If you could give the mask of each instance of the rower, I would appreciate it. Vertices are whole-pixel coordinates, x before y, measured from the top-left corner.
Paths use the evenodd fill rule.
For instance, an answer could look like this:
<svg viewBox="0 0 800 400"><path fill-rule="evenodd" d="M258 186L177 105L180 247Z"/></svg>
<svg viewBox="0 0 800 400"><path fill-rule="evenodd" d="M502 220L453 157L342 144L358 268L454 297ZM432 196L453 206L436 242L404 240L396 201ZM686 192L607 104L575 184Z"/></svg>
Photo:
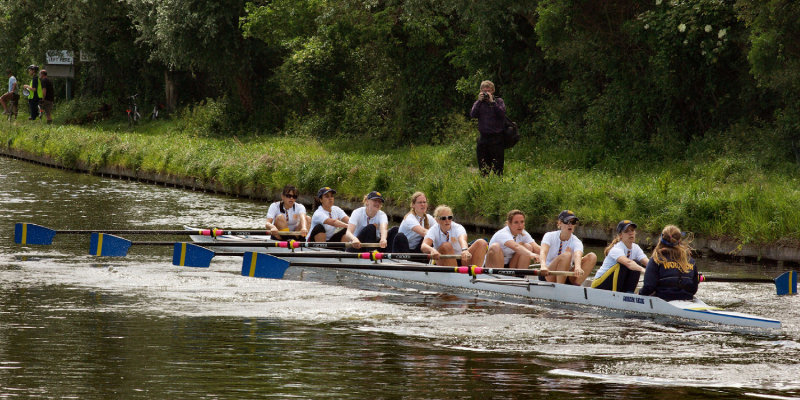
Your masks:
<svg viewBox="0 0 800 400"><path fill-rule="evenodd" d="M364 206L355 209L352 213L349 219L347 230L348 235L356 237L352 241L353 245L364 243L379 243L380 247L386 249L388 241L388 216L381 210L384 200L380 192L372 191L365 196L363 202Z"/></svg>
<svg viewBox="0 0 800 400"><path fill-rule="evenodd" d="M575 213L569 210L564 210L559 214L557 224L558 230L546 233L542 239L540 252L541 270L546 271L550 270L557 271L573 271L577 274L571 277L539 275L539 279L559 283L567 283L575 285L581 285L591 272L596 264L597 258L595 254L591 252L583 256L583 244L573 233L579 220Z"/></svg>
<svg viewBox="0 0 800 400"><path fill-rule="evenodd" d="M525 229L525 214L519 210L515 209L508 212L506 222L506 226L494 234L490 241L485 266L488 268L497 268L503 266L507 268L521 268L525 269L529 268L531 261L539 259L540 247Z"/></svg>
<svg viewBox="0 0 800 400"><path fill-rule="evenodd" d="M355 237L350 234L347 229L349 218L345 212L339 207L334 205L336 190L326 186L319 190L315 199L315 211L311 219L311 231L309 232L307 240L315 242L345 242L354 241ZM359 243L353 247L361 248Z"/></svg>
<svg viewBox="0 0 800 400"><path fill-rule="evenodd" d="M272 238L278 240L287 239L280 234L281 231L297 231L304 239L308 234L308 230L311 220L307 215L305 206L297 202L298 196L298 191L296 187L289 184L284 187L281 194L281 201L275 202L271 204L268 210L267 215L266 229L270 232ZM295 238L293 235L288 238Z"/></svg>
<svg viewBox="0 0 800 400"><path fill-rule="evenodd" d="M649 261L640 247L635 242L637 224L629 220L623 220L618 223L615 237L605 250L605 258L601 267L597 272L592 283L592 287L601 289L631 293L635 291L640 275L645 272L645 266Z"/></svg>
<svg viewBox="0 0 800 400"><path fill-rule="evenodd" d="M434 217L438 226L429 229L423 240L421 247L422 252L428 254L441 265L448 266L457 266L457 259L440 259L439 255L461 255L461 265L483 265L488 245L484 239L477 239L471 245L467 245L467 233L463 226L453 221L453 214L451 208L445 205L438 205L434 211Z"/></svg>
<svg viewBox="0 0 800 400"><path fill-rule="evenodd" d="M421 248L422 240L430 228L436 226L436 222L433 216L427 213L428 207L427 198L423 192L415 192L411 197L411 209L405 216L393 241L392 251L400 253L422 253Z"/></svg>
<svg viewBox="0 0 800 400"><path fill-rule="evenodd" d="M698 289L699 278L697 269L695 265L695 261L691 256L691 238L684 238L683 234L676 225L667 225L662 231L661 237L654 250L646 268L643 286L638 293L642 295L654 295L666 301L679 300L692 300Z"/></svg>

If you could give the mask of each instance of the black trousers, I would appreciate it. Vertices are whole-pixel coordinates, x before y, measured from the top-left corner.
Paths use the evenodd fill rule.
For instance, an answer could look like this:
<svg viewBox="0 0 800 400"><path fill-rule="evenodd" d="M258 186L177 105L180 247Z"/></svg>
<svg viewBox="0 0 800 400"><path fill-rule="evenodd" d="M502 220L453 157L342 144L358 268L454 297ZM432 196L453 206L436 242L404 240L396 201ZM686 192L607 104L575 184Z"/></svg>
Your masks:
<svg viewBox="0 0 800 400"><path fill-rule="evenodd" d="M29 99L28 102L29 106L30 118L32 120L38 118L39 114L39 111L38 106L41 100L41 99L36 98L38 99Z"/></svg>
<svg viewBox="0 0 800 400"><path fill-rule="evenodd" d="M479 168L482 175L485 176L492 172L498 175L502 175L504 166L504 146L502 142L498 143L482 139L477 142L476 150Z"/></svg>
<svg viewBox="0 0 800 400"><path fill-rule="evenodd" d="M605 275L598 279L602 281L598 284L598 283L593 282L592 287L607 290L613 290L616 285L616 291L630 293L634 292L638 284L640 275L640 271L634 271L620 264L615 264Z"/></svg>
<svg viewBox="0 0 800 400"><path fill-rule="evenodd" d="M401 253L422 253L421 249L422 239L416 248L410 248L409 244L408 239L405 234L401 233L397 233L393 241L393 247L392 252Z"/></svg>

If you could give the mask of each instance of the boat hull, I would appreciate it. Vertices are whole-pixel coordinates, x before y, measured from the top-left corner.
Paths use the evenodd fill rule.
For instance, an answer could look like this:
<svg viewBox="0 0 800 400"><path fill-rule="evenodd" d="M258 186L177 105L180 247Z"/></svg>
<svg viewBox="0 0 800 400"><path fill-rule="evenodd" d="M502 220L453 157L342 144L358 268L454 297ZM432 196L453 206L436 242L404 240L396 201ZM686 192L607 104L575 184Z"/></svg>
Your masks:
<svg viewBox="0 0 800 400"><path fill-rule="evenodd" d="M781 329L780 321L748 314L724 310L710 306L696 298L690 301L674 301L668 302L656 297L627 293L616 292L588 287L552 283L538 280L538 278L522 278L483 274L476 277L453 273L351 269L340 268L356 273L402 281L411 281L443 286L476 290L531 299L559 302L670 317L744 327L767 329ZM249 242L256 240L269 240L266 236L232 237L224 237L214 238L192 235L193 240L212 249L214 241L229 241L245 240ZM219 247L219 251L267 252L266 248L252 247ZM325 259L332 265L343 262L373 263L369 260L330 257ZM301 257L286 258L291 262L321 262L320 258L305 258ZM291 252L290 249L270 247L268 252L279 257L281 253ZM316 248L295 249L295 252L316 252L321 250ZM389 263L396 262L391 260L379 261Z"/></svg>

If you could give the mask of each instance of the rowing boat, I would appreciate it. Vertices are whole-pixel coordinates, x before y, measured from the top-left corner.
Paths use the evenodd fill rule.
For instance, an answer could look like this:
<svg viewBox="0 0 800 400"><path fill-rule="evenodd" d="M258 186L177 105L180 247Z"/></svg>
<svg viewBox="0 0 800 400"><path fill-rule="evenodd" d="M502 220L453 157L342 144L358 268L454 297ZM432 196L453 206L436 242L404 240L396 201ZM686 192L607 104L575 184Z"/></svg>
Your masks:
<svg viewBox="0 0 800 400"><path fill-rule="evenodd" d="M496 274L484 274L476 276L449 273L368 269L349 269L345 267L340 269L373 276L402 281L411 281L443 286L469 289L530 299L560 302L593 307L598 307L629 312L707 322L740 327L771 329L781 329L781 321L758 316L730 311L708 305L701 300L696 298L690 301L672 301L668 302L656 297L610 291L583 286L577 286L540 281L535 278L510 277ZM214 242L228 242L225 251L236 250L246 252L266 252L264 247L230 247L230 242L243 241L250 243L257 241L271 242L268 236L231 236L227 235L215 237L191 235L193 241L213 249ZM270 248L269 254L279 257L281 253L295 251L287 248ZM319 258L305 258L301 256L292 258L292 262L320 262ZM333 266L342 262L342 258L331 257L323 260ZM320 250L315 248L307 248L299 251L306 252L315 252ZM374 262L369 260L359 260L366 264ZM393 260L384 260L385 263L397 262Z"/></svg>

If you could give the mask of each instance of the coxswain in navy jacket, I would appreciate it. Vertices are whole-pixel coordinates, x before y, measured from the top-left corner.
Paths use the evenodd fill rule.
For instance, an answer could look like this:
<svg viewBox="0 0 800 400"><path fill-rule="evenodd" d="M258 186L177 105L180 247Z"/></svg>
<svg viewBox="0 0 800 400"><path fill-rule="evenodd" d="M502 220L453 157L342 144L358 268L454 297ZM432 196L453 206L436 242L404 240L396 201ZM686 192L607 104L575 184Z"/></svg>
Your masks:
<svg viewBox="0 0 800 400"><path fill-rule="evenodd" d="M686 267L682 268L678 262L673 261L666 257L666 261L662 263L655 262L654 258L651 258L646 267L643 286L638 293L644 295L654 295L667 301L678 300L691 300L698 289L698 274L694 259L689 259L689 263Z"/></svg>

